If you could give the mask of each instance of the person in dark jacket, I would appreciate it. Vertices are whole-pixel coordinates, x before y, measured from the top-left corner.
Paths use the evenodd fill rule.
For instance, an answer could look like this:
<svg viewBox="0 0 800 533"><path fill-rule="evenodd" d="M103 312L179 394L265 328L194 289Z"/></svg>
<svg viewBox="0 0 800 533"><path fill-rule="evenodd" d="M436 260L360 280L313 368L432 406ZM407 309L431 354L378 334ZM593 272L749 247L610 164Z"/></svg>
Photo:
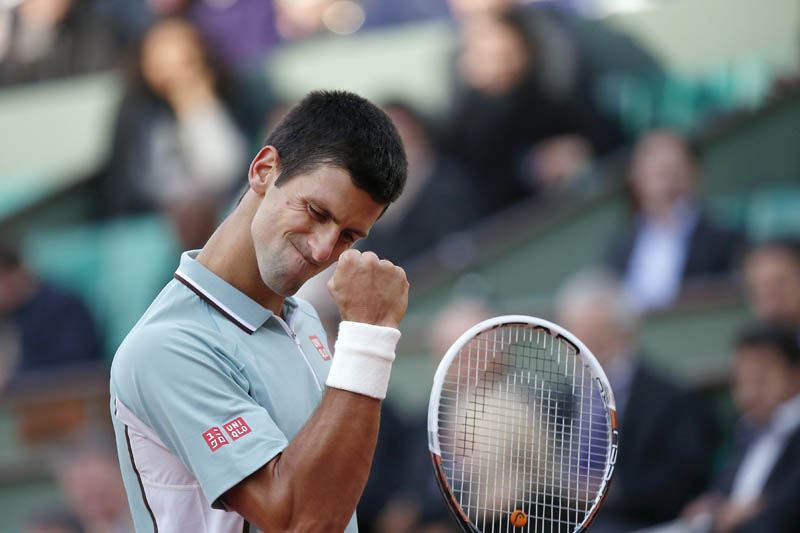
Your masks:
<svg viewBox="0 0 800 533"><path fill-rule="evenodd" d="M747 326L737 338L732 368L733 399L741 414L735 437L734 450L727 464L715 481L713 489L695 500L683 510L681 522L670 526L670 531L693 532L704 527L716 533L789 533L797 531L800 514L797 497L800 492L800 351L793 325L784 323L762 322Z"/></svg>
<svg viewBox="0 0 800 533"><path fill-rule="evenodd" d="M13 379L30 373L63 368L67 366L99 361L102 356L96 325L87 307L79 298L52 284L39 280L23 264L16 249L11 245L0 243L0 336L5 338L0 340L0 387L4 378Z"/></svg>
<svg viewBox="0 0 800 533"><path fill-rule="evenodd" d="M606 372L616 399L620 441L615 473L604 503L591 527L593 533L621 533L675 518L685 504L705 490L710 477L711 457L715 447L717 432L708 407L702 399L648 366L636 342L637 316L621 285L610 272L598 270L580 273L567 280L557 295L556 305L559 322L584 342L596 357Z"/></svg>
<svg viewBox="0 0 800 533"><path fill-rule="evenodd" d="M634 149L629 177L634 204L634 214L631 222L611 248L607 259L608 265L623 279L626 290L636 306L642 310L666 307L674 301L685 284L702 279L729 275L733 270L740 241L736 234L720 227L705 213L694 195L698 174L690 145L684 138L669 130L654 130L640 139Z"/></svg>

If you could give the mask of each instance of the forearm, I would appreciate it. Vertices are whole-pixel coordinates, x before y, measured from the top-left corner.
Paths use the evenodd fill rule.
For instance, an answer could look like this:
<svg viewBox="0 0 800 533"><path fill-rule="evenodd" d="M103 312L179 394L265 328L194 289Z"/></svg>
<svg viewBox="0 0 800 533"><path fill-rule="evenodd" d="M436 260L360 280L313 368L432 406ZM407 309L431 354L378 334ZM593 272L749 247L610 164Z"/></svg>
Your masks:
<svg viewBox="0 0 800 533"><path fill-rule="evenodd" d="M231 489L224 497L226 503L263 531L342 531L352 516L367 480L378 432L380 408L380 400L338 389L328 388L318 409L281 455L251 476L251 483L242 483Z"/></svg>
<svg viewBox="0 0 800 533"><path fill-rule="evenodd" d="M336 354L326 382L328 387L321 404L303 428L282 453L249 479L227 493L225 502L263 530L322 531L342 531L353 513L366 483L378 434L380 401L385 395L396 343L400 334L396 329L343 321L336 345Z"/></svg>

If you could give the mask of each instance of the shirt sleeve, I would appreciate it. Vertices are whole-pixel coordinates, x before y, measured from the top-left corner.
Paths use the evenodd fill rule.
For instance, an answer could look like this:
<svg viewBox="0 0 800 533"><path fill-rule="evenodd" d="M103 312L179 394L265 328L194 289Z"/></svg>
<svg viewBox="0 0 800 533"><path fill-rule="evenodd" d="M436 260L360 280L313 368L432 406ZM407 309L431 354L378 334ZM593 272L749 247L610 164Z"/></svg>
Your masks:
<svg viewBox="0 0 800 533"><path fill-rule="evenodd" d="M116 355L112 371L112 388L127 407L156 433L163 442L198 480L206 498L216 508L223 508L220 498L226 491L254 472L284 450L289 442L267 411L249 395L249 382L236 359L236 344L211 341L218 333L194 326L191 330L178 328L173 324L169 329L155 327L139 330L125 341Z"/></svg>

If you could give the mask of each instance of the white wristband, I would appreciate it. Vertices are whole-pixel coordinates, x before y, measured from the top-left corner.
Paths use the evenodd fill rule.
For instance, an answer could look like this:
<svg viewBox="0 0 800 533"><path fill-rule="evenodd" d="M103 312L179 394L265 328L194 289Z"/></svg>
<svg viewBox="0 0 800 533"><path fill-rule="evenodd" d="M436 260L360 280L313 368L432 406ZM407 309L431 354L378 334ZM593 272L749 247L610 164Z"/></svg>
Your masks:
<svg viewBox="0 0 800 533"><path fill-rule="evenodd" d="M392 364L395 358L395 347L401 335L399 329L357 322L341 321L333 359L326 383L328 387L341 389L383 400L386 396Z"/></svg>

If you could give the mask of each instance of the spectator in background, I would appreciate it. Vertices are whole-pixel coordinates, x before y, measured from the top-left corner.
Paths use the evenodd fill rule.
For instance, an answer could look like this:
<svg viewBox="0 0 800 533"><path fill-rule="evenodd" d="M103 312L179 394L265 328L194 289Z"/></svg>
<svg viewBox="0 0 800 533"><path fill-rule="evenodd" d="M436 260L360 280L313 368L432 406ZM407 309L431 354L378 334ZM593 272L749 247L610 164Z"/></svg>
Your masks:
<svg viewBox="0 0 800 533"><path fill-rule="evenodd" d="M221 208L239 184L237 179L242 173L241 161L245 159L246 141L232 115L227 79L223 71L215 64L195 28L185 20L174 18L160 21L147 32L140 46L135 76L127 90L118 114L110 163L106 179L105 207L111 215L161 209L172 218L182 245L186 249L200 248L214 228Z"/></svg>
<svg viewBox="0 0 800 533"><path fill-rule="evenodd" d="M121 42L108 23L88 6L88 2L72 0L24 0L14 7L0 7L0 86L8 86L66 77L109 69L117 65Z"/></svg>
<svg viewBox="0 0 800 533"><path fill-rule="evenodd" d="M642 310L666 307L675 300L684 284L709 278L728 276L733 270L739 241L736 235L719 227L704 213L695 196L698 174L697 164L688 141L677 134L667 130L655 130L642 137L634 148L629 176L629 185L633 195L634 213L630 225L613 245L608 258L609 266L623 279L626 290L637 307Z"/></svg>
<svg viewBox="0 0 800 533"><path fill-rule="evenodd" d="M764 242L750 247L744 259L744 276L751 307L758 318L764 320L782 321L795 326L800 336L800 243L796 240L785 239Z"/></svg>
<svg viewBox="0 0 800 533"><path fill-rule="evenodd" d="M448 152L479 177L474 189L489 203L492 212L530 196L531 192L542 187L558 186L584 169L594 155L604 153L617 144L618 137L611 126L590 109L574 100L560 100L552 97L543 88L537 76L540 61L538 43L527 26L520 11L514 9L503 11L480 11L460 20L461 46L457 59L457 76L453 107L446 118L443 142Z"/></svg>
<svg viewBox="0 0 800 533"><path fill-rule="evenodd" d="M85 305L76 297L46 282L41 281L23 265L16 248L6 243L0 243L0 329L6 332L6 342L0 342L0 366L5 368L6 376L0 375L0 389L7 379L35 372L58 369L66 366L97 361L101 360L101 352L95 324Z"/></svg>
<svg viewBox="0 0 800 533"><path fill-rule="evenodd" d="M133 533L134 529L126 497L115 449L108 444L105 435L97 435L90 433L93 437L68 445L64 456L56 467L56 479L70 510L77 518L86 533Z"/></svg>
<svg viewBox="0 0 800 533"><path fill-rule="evenodd" d="M383 108L398 129L408 158L408 177L403 195L392 205L371 230L369 236L359 248L371 250L401 266L405 266L409 260L431 249L449 234L475 225L486 211L480 197L471 187L472 181L459 163L440 153L432 141L431 133L422 117L409 105L400 101L386 103Z"/></svg>
<svg viewBox="0 0 800 533"><path fill-rule="evenodd" d="M607 375L616 399L620 436L618 457L613 483L591 529L593 533L620 533L675 517L686 503L705 489L709 474L711 457L716 437L710 414L700 400L647 366L637 344L637 314L624 294L623 288L609 272L596 271L580 273L567 280L559 291L556 302L559 323L582 340L597 358Z"/></svg>
<svg viewBox="0 0 800 533"><path fill-rule="evenodd" d="M800 378L800 353L794 328L776 323L757 323L745 329L737 339L732 366L733 399L741 414L735 450L728 465L716 481L714 490L695 500L684 511L682 520L667 530L676 533L702 531L750 533L789 533L797 531L800 515L797 498L800 493Z"/></svg>

